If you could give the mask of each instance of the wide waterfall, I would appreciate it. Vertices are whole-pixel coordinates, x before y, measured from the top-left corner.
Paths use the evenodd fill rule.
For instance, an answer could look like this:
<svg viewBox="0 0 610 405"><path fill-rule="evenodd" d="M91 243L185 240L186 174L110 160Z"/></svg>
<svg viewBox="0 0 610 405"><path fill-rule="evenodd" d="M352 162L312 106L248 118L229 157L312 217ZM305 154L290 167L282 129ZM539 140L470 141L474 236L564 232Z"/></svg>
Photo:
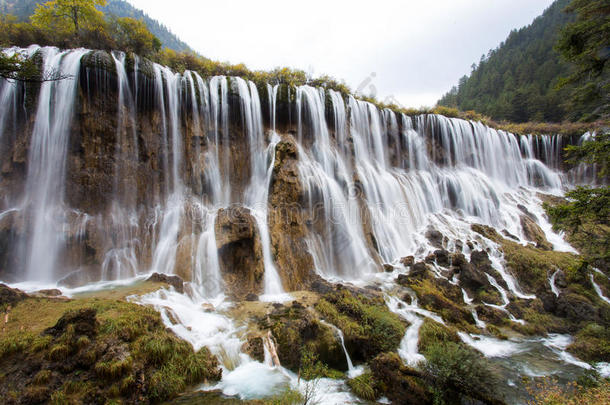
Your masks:
<svg viewBox="0 0 610 405"><path fill-rule="evenodd" d="M398 287L394 280L415 274L416 261L442 285L456 290L470 320L470 333L460 332L461 341L492 357L503 358L525 346L542 345L564 359L568 352L543 340L499 341L472 333L489 331L492 314L505 314L510 325L526 325L510 303L537 299L508 268L498 239L475 232L472 225L485 226L519 246L541 246L550 251L575 252L559 233L554 232L541 206L542 195L561 196L567 186L593 181L594 173L582 167L570 168L563 163L563 146L587 140L556 135L520 136L469 121L432 114L409 116L327 88L256 82L231 76L204 77L193 71L177 72L132 54L34 47L4 51L40 58L42 70L68 77L64 80L43 82L39 89L0 79L0 151L5 158L0 175L0 243L0 279L32 290L51 286L74 292L91 286L140 279L154 273L179 276L185 283L184 295L171 288L132 299L159 309L166 325L198 349L206 345L221 360L225 375L215 388L247 398L260 396L275 386L288 382L299 389L300 379L277 362L255 361L243 352L243 330L229 317L232 303L251 301L286 303L314 285L323 292L327 282L346 284L359 291L375 291L381 301L406 327L397 352L404 363L415 368L424 360L418 337L428 321L446 325L445 316L424 308L412 288ZM342 357L339 367L349 366L349 376L362 373L356 362L360 355L346 333L327 320ZM474 285L488 287L491 292L470 299L481 290L466 287L458 264L483 263ZM354 399L343 384L324 378L324 384L339 395L336 403ZM556 270L545 278L553 297L562 297L559 285L563 273ZM602 300L608 302L592 273L589 279ZM267 354L274 345L270 332L262 341ZM269 380L264 387L256 385L263 374Z"/></svg>
<svg viewBox="0 0 610 405"><path fill-rule="evenodd" d="M303 203L308 213L306 244L318 274L348 280L358 280L377 271L381 263L396 263L403 256L425 253L427 242L422 234L428 225L442 226L455 235L454 242L463 237L450 225L456 221L475 221L494 226L526 240L519 224L517 204L526 204L535 188L559 193L564 179L555 169L559 167L562 140L558 137L519 137L475 123L432 115L408 117L329 90L304 86L292 90L276 85L263 87L268 99L264 106L269 112L265 120L257 86L240 78L214 77L205 80L195 72L175 73L164 67L138 60L127 62L124 54L111 54L116 77L99 80L104 66L95 66L95 54L85 50L61 52L53 48L40 48L44 68L70 75L71 79L42 85L30 141L25 190L6 190L3 211L19 212L31 229L24 233L21 247L13 250L11 255L21 254L27 269L14 272L16 281L53 281L80 270L84 281L130 277L151 271L175 273L177 266L188 266L191 280L211 291L219 292L220 274L213 229L217 210L237 203L249 209L255 219L265 274L264 292L276 294L283 290L270 246L272 242L266 222L269 185L272 180L275 146L281 140L274 128L293 129L277 111L279 102L294 115L299 177L305 192ZM93 212L66 201L64 187L71 170L69 144L75 142L70 127L79 104L78 88L85 73L88 86L98 86L93 91L116 100L116 133L112 163L112 200ZM84 263L57 261L74 245L75 222L89 234L96 232L100 271L83 270ZM146 198L138 197L137 173L151 156L155 159ZM154 146L142 138L141 111L146 106L154 116ZM14 101L18 85L3 84L2 98ZM9 127L16 120L4 108L0 127ZM81 66L82 57L87 56L87 67Z"/></svg>

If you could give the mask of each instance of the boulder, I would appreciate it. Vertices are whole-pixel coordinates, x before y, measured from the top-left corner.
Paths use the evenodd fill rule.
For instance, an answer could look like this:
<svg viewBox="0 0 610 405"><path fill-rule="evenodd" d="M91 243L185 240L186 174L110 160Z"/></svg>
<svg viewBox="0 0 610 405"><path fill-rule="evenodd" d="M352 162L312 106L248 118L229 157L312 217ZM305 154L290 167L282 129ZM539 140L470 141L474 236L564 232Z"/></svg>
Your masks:
<svg viewBox="0 0 610 405"><path fill-rule="evenodd" d="M250 293L258 294L262 292L264 275L264 266L262 248L259 233L255 219L247 208L239 206L231 206L231 207L219 210L215 224L215 230L220 266L225 284L232 296L239 300L243 300Z"/></svg>
<svg viewBox="0 0 610 405"><path fill-rule="evenodd" d="M247 354L253 359L260 362L264 362L265 358L264 351L264 342L262 336L249 335L246 342L242 346L242 351Z"/></svg>
<svg viewBox="0 0 610 405"><path fill-rule="evenodd" d="M585 297L576 293L570 292L559 294L556 300L556 305L555 312L558 316L565 317L575 322L588 321L592 321L597 322L599 319L599 309L594 305Z"/></svg>
<svg viewBox="0 0 610 405"><path fill-rule="evenodd" d="M399 356L395 353L382 353L376 357L369 363L372 375L379 382L381 387L384 387L383 393L392 403L410 405L431 403L432 399L423 381L423 375L418 371L405 366L402 362Z"/></svg>
<svg viewBox="0 0 610 405"><path fill-rule="evenodd" d="M177 292L182 293L184 292L184 282L179 276L162 274L163 273L153 273L146 281L152 282L165 283L175 288Z"/></svg>
<svg viewBox="0 0 610 405"><path fill-rule="evenodd" d="M407 256L400 259L400 262L403 266L408 267L412 266L415 262L415 260L414 256Z"/></svg>
<svg viewBox="0 0 610 405"><path fill-rule="evenodd" d="M471 261L469 264L461 254L455 257L459 260L454 262L455 270L459 275L460 283L461 285L471 291L475 291L481 288L490 285L484 271L489 266L491 266L487 253L483 251L476 251L471 253Z"/></svg>
<svg viewBox="0 0 610 405"><path fill-rule="evenodd" d="M302 203L304 191L299 177L298 160L298 152L296 142L291 135L283 135L281 140L275 147L275 158L269 191L269 208L268 219L271 247L274 260L284 286L289 290L300 290L308 288L315 276L313 258L310 253L305 239L308 231L306 225L308 212Z"/></svg>
<svg viewBox="0 0 610 405"><path fill-rule="evenodd" d="M544 250L552 250L552 245L548 241L543 231L537 223L528 216L521 214L520 221L524 236L529 240L534 242L537 248Z"/></svg>
<svg viewBox="0 0 610 405"><path fill-rule="evenodd" d="M334 290L334 285L329 282L318 276L311 284L310 289L312 291L321 294L325 294L330 292Z"/></svg>
<svg viewBox="0 0 610 405"><path fill-rule="evenodd" d="M29 296L20 290L11 288L3 284L0 284L0 306L6 306L13 305L27 298Z"/></svg>
<svg viewBox="0 0 610 405"><path fill-rule="evenodd" d="M45 290L40 290L33 293L32 295L42 297L58 297L62 295L62 292L58 289L43 289Z"/></svg>
<svg viewBox="0 0 610 405"><path fill-rule="evenodd" d="M270 316L271 320L270 330L274 340L279 360L283 366L295 372L299 370L303 349L307 348L318 356L319 360L331 368L344 371L348 369L345 356L339 340L330 326L320 322L313 313L298 302L294 302L289 306L280 306L274 309Z"/></svg>
<svg viewBox="0 0 610 405"><path fill-rule="evenodd" d="M425 235L427 239L428 239L432 246L439 249L443 247L443 242L444 238L443 234L439 231L435 229L431 228L430 228L426 231Z"/></svg>
<svg viewBox="0 0 610 405"><path fill-rule="evenodd" d="M449 256L450 258L449 253L447 250L443 249L439 249L435 251L434 250L434 255L436 263L440 266L444 267L448 267L450 265Z"/></svg>
<svg viewBox="0 0 610 405"><path fill-rule="evenodd" d="M56 337L61 336L70 325L73 329L75 336L83 335L89 337L95 336L97 332L98 324L96 317L97 310L91 308L84 308L78 310L68 311L60 318L54 326L45 330L44 333Z"/></svg>

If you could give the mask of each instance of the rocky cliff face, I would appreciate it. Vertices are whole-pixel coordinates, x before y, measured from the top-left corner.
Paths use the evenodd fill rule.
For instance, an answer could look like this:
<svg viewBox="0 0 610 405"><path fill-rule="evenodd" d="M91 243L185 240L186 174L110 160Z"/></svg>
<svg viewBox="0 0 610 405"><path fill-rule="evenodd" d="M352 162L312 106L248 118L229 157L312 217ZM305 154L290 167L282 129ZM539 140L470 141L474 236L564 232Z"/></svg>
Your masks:
<svg viewBox="0 0 610 405"><path fill-rule="evenodd" d="M236 296L265 293L264 277L272 262L284 290L305 289L318 273L356 279L417 250L416 236L429 215L447 208L478 216L491 225L508 226L493 187L483 182L473 194L465 188L470 180L447 172L453 167L468 166L510 187L529 184L558 187L560 177L533 157L545 158L551 166L560 160L548 151L566 140L531 140L493 131L478 124L436 116L408 117L321 89L257 86L238 78L202 78L191 72L179 74L131 55L86 52L77 62L74 90L54 99L64 84L46 83L40 88L2 83L2 97L11 101L0 119L3 130L0 147L3 160L0 184L4 196L0 218L0 278L9 281L47 279L73 286L96 280L123 278L151 270L176 274L196 284L217 277ZM61 177L59 190L47 190L31 176L32 160L54 159L47 139L66 138L62 156L66 157L52 177ZM41 49L34 54L41 62L64 71L73 53ZM520 238L538 241L534 220L525 217L510 230ZM519 169L514 176L505 175L491 155L508 152ZM31 248L37 244L53 251L53 265L37 268L35 258L46 253ZM64 108L64 115L52 111Z"/></svg>

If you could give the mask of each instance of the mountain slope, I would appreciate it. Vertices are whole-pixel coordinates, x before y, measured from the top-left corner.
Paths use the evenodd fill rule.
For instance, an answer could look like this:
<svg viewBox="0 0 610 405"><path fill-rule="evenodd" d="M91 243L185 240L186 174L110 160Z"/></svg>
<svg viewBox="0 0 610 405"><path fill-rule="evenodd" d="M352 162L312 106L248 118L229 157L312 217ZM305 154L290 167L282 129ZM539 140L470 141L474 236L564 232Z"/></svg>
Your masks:
<svg viewBox="0 0 610 405"><path fill-rule="evenodd" d="M555 86L559 78L570 74L570 65L562 61L559 55L553 48L557 40L559 31L569 22L573 20L573 16L562 11L569 4L571 0L557 0L540 16L534 20L532 24L518 30L513 30L505 41L497 48L489 52L473 70L470 76L464 76L457 87L455 87L440 100L438 104L458 108L462 110L475 110L498 120L508 120L516 122L535 121L562 121L567 113L561 105L569 89L556 90Z"/></svg>
<svg viewBox="0 0 610 405"><path fill-rule="evenodd" d="M178 51L186 51L190 50L189 46L181 40L166 27L157 21L151 18L141 10L137 9L125 1L121 0L107 0L107 6L99 8L105 13L111 14L121 17L129 17L137 19L143 19L147 27L155 36L161 40L163 46ZM11 14L16 16L22 20L27 20L34 11L37 4L46 2L48 0L0 0L0 13L5 14Z"/></svg>

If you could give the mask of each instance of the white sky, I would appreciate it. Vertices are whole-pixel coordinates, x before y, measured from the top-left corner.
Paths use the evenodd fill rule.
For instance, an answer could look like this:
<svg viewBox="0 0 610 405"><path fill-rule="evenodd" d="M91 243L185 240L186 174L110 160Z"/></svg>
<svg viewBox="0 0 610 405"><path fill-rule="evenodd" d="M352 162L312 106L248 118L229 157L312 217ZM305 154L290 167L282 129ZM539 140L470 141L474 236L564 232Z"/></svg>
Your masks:
<svg viewBox="0 0 610 405"><path fill-rule="evenodd" d="M469 73L471 64L479 61L481 55L504 40L512 29L527 25L554 1L552 0L380 0L371 1L317 0L289 1L285 0L127 0L161 22L196 51L211 59L245 64L252 69L271 69L282 65L309 71L315 76L326 74L345 81L354 91L374 73L361 92L368 95L372 90L381 102L390 96L406 107L431 106L465 74Z"/></svg>

